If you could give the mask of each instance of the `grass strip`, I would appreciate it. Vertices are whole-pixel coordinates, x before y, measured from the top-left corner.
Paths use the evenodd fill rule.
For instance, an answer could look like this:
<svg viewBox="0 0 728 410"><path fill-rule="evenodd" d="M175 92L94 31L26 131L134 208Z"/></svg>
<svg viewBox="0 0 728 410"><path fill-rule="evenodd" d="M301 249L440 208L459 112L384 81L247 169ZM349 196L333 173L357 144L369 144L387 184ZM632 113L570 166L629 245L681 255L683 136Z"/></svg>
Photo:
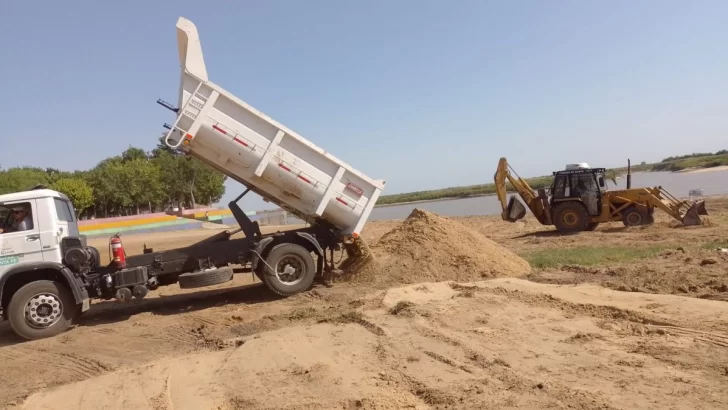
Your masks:
<svg viewBox="0 0 728 410"><path fill-rule="evenodd" d="M520 255L525 259L535 268L553 268L566 265L594 266L625 262L657 256L662 251L669 248L674 248L674 246L654 246L642 248L626 247L581 247L566 249L548 249L525 253Z"/></svg>

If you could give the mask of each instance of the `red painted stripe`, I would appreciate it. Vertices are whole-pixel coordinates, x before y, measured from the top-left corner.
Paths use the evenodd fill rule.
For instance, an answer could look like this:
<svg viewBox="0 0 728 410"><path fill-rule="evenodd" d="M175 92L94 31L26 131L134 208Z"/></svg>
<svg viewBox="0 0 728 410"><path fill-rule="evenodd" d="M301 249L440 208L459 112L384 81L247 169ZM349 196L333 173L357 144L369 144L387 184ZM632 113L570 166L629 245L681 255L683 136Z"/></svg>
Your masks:
<svg viewBox="0 0 728 410"><path fill-rule="evenodd" d="M348 206L348 203L342 199L338 197L337 196L336 200L345 205Z"/></svg>
<svg viewBox="0 0 728 410"><path fill-rule="evenodd" d="M218 131L224 134L227 134L227 130L226 132L225 130L221 128L216 125L213 125L213 128Z"/></svg>
<svg viewBox="0 0 728 410"><path fill-rule="evenodd" d="M298 178L310 184L311 184L311 181L303 176L302 175L298 175Z"/></svg>
<svg viewBox="0 0 728 410"><path fill-rule="evenodd" d="M248 147L248 144L236 137L233 140L238 143L246 147Z"/></svg>
<svg viewBox="0 0 728 410"><path fill-rule="evenodd" d="M289 172L291 172L291 169L286 166L282 163L279 163L279 167Z"/></svg>
<svg viewBox="0 0 728 410"><path fill-rule="evenodd" d="M363 195L363 190L359 187L352 183L348 183L346 187L348 189L354 192L358 195Z"/></svg>

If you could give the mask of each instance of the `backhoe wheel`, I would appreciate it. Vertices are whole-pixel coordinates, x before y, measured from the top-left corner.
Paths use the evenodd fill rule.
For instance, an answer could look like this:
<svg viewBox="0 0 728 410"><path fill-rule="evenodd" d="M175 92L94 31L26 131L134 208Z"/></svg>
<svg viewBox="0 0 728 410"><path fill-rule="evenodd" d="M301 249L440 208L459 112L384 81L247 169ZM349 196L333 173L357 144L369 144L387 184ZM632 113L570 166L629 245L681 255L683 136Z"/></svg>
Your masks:
<svg viewBox="0 0 728 410"><path fill-rule="evenodd" d="M593 231L598 227L599 223L595 222L591 222L587 224L586 229L588 231Z"/></svg>
<svg viewBox="0 0 728 410"><path fill-rule="evenodd" d="M589 216L585 208L581 203L575 202L566 202L557 206L554 211L553 221L558 231L567 233L576 232L587 230L587 226L589 222Z"/></svg>
<svg viewBox="0 0 728 410"><path fill-rule="evenodd" d="M625 211L623 215L623 222L625 226L636 226L648 224L650 219L646 212L639 209L635 207L631 207Z"/></svg>
<svg viewBox="0 0 728 410"><path fill-rule="evenodd" d="M290 296L304 291L310 288L316 276L316 266L310 252L305 248L299 245L290 243L285 243L274 246L267 255L261 275L264 282L270 290L279 295L284 296Z"/></svg>
<svg viewBox="0 0 728 410"><path fill-rule="evenodd" d="M12 297L8 307L8 317L13 331L18 335L27 340L35 340L55 336L65 331L70 327L78 312L75 301L71 292L64 284L55 281L41 280L26 284L17 291Z"/></svg>

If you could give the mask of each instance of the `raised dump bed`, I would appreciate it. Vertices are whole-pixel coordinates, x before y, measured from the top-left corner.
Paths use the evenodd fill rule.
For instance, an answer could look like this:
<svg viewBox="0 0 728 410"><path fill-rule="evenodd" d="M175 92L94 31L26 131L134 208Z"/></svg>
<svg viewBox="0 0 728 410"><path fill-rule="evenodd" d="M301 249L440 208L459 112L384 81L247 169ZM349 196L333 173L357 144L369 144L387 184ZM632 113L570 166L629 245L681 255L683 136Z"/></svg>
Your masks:
<svg viewBox="0 0 728 410"><path fill-rule="evenodd" d="M345 235L359 234L384 188L385 180L374 180L258 110L209 80L196 27L192 22L180 17L176 26L181 75L178 108L168 107L179 113L166 138L166 143L173 147L178 147L246 186L264 198L310 223L330 224Z"/></svg>

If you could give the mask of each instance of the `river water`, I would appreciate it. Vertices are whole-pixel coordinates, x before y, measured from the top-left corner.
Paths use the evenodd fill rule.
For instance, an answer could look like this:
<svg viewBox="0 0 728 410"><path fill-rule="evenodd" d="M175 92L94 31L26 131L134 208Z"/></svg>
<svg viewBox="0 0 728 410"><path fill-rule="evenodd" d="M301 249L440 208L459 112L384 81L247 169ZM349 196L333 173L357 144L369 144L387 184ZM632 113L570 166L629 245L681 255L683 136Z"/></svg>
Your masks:
<svg viewBox="0 0 728 410"><path fill-rule="evenodd" d="M666 172L645 172L632 174L632 187L646 187L661 186L670 193L680 198L687 198L691 189L702 189L704 195L715 195L728 194L728 171L682 173ZM479 197L433 201L376 207L368 220L405 219L415 207L447 216L496 215L501 212L500 204L495 195L488 195ZM626 188L626 177L617 179L617 188L608 180L608 189Z"/></svg>

